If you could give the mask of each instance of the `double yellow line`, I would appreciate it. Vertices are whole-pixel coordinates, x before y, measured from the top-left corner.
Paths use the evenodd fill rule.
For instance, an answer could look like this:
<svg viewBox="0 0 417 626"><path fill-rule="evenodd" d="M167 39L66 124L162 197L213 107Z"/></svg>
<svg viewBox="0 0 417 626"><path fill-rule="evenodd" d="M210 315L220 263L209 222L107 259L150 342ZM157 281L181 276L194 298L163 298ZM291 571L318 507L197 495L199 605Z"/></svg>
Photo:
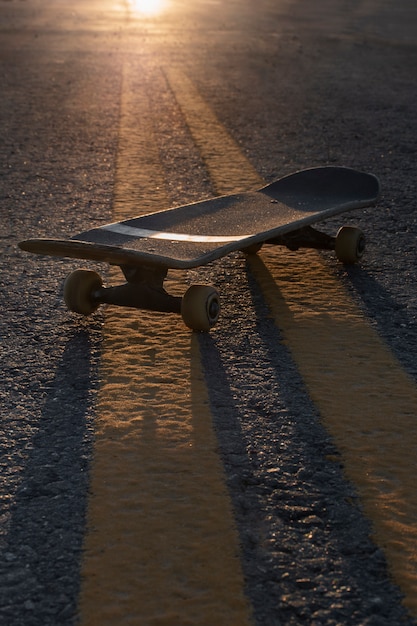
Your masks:
<svg viewBox="0 0 417 626"><path fill-rule="evenodd" d="M183 328L181 320L173 316L115 310L106 313L101 383L84 561L80 609L84 624L249 624L251 613L244 596L237 537L213 430L196 338ZM417 580L416 545L417 495L414 488L417 390L320 256L310 252L293 254L275 249L251 261L251 267L326 426L340 448L347 476L358 488L366 512L373 522L376 541L385 549L393 575L406 594L406 605L417 615ZM135 71L125 70L113 220L122 218L168 206L152 124L152 112L143 91L134 86ZM187 77L179 69L167 69L165 74L207 167L218 194L261 186L261 179ZM172 290L181 289L173 277Z"/></svg>

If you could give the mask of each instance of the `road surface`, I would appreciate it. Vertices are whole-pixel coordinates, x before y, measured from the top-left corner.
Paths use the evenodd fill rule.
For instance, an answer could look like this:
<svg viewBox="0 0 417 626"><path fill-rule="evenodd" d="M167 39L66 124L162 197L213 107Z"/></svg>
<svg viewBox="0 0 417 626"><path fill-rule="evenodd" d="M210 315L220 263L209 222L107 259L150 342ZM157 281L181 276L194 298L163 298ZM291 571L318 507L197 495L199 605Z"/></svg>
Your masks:
<svg viewBox="0 0 417 626"><path fill-rule="evenodd" d="M1 306L1 506L0 617L6 625L108 624L163 625L413 624L417 615L417 591L415 462L417 387L416 209L415 205L417 10L412 0L336 2L296 0L166 1L152 7L126 1L5 0L0 1ZM85 320L67 312L62 300L62 280L78 263L27 255L16 244L29 237L66 237L92 226L216 195L254 188L297 169L327 164L345 165L377 174L383 190L377 207L354 212L347 218L365 231L368 243L365 260L355 268L342 267L331 254L264 248L255 259L236 254L199 270L169 275L169 288L180 295L191 282L214 283L222 294L222 317L210 335L191 334L177 316L104 308ZM121 279L116 270L92 265L110 283ZM323 227L333 233L346 221L336 217Z"/></svg>

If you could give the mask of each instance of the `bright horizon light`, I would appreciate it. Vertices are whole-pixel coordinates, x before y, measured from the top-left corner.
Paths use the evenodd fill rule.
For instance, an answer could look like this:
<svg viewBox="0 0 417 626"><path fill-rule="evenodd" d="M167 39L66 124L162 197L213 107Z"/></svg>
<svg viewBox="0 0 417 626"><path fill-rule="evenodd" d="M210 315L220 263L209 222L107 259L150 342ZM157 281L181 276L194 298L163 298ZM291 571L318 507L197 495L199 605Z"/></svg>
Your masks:
<svg viewBox="0 0 417 626"><path fill-rule="evenodd" d="M167 0L130 0L130 4L132 9L137 12L149 16L155 15L161 12L165 7Z"/></svg>

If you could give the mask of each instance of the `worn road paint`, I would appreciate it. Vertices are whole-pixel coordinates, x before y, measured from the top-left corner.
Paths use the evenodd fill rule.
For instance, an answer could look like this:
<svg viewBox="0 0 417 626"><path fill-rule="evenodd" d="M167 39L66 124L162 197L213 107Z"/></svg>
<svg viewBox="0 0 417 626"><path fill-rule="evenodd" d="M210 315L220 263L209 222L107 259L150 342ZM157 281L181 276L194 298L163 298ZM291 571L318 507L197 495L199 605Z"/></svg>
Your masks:
<svg viewBox="0 0 417 626"><path fill-rule="evenodd" d="M338 280L317 253L311 251L294 253L274 247L272 252L263 251L260 258L254 257L248 262L268 302L277 325L281 330L326 427L333 437L342 455L346 476L354 482L361 496L365 511L373 523L376 541L385 551L393 576L406 595L405 605L417 616L417 495L415 484L417 429L417 389ZM263 182L187 77L179 70L168 70L166 74L219 194L233 193L262 186Z"/></svg>
<svg viewBox="0 0 417 626"><path fill-rule="evenodd" d="M80 601L81 623L89 626L125 624L161 626L224 625L244 626L250 624L250 610L244 594L238 540L212 424L197 338L184 325L178 316L109 307L105 319L100 388L88 515L88 532L85 540ZM168 206L155 139L152 132L152 116L143 84L135 84L140 68L126 66L123 84L119 150L115 185L114 220L122 219ZM168 288L181 292L187 287L174 279Z"/></svg>

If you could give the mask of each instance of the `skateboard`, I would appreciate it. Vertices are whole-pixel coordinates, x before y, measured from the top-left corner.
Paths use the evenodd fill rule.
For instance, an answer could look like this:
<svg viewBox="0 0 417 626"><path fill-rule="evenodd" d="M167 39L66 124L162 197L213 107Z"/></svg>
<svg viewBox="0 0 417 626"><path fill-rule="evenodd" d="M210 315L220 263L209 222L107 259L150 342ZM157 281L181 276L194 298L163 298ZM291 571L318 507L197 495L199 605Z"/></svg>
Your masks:
<svg viewBox="0 0 417 626"><path fill-rule="evenodd" d="M326 166L299 171L284 177L256 191L227 195L102 226L76 234L71 239L30 239L19 243L20 249L37 254L75 258L104 262L120 267L126 280L121 286L105 287L100 276L95 271L82 269L72 272L64 282L64 300L70 311L85 315L93 313L102 303L156 311L179 313L188 327L197 331L208 331L216 324L220 311L220 299L216 288L206 285L192 285L182 298L170 295L163 286L169 269L187 269L202 266L235 251L251 254L258 252L263 244L282 245L293 251L302 248L334 250L341 263L351 264L361 259L365 248L365 238L360 229L350 226L343 226L334 237L313 228L313 224L347 211L374 205L380 193L379 181L375 176L346 167Z"/></svg>

